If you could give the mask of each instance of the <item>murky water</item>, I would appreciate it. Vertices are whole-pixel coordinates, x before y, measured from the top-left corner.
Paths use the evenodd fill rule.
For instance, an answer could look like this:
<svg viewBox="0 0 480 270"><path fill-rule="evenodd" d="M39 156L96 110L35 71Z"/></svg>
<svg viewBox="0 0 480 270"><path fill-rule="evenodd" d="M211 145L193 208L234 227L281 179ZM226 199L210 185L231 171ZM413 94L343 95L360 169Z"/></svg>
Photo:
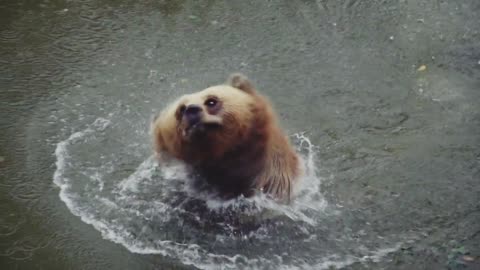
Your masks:
<svg viewBox="0 0 480 270"><path fill-rule="evenodd" d="M473 1L238 1L5 1L0 4L0 268L5 269L425 269L480 269L480 232L480 3ZM191 193L181 164L159 166L152 160L148 125L150 116L179 95L221 82L233 71L245 72L275 104L283 125L302 155L307 172L298 199L290 206L276 204L266 198L240 199L226 203L213 200L205 194Z"/></svg>

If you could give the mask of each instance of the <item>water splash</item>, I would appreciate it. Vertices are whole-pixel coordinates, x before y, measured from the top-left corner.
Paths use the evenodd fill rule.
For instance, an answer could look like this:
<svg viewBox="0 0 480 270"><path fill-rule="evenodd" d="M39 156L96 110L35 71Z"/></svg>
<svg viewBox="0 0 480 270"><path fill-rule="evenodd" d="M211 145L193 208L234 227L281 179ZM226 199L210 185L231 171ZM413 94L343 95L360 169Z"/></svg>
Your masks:
<svg viewBox="0 0 480 270"><path fill-rule="evenodd" d="M54 182L60 189L60 197L74 215L79 216L83 222L90 224L101 233L104 238L125 246L130 252L145 254L158 254L177 259L184 264L204 269L220 266L225 269L247 268L252 269L327 269L333 266L339 268L357 262L372 261L389 253L390 249L370 251L362 255L338 254L333 250L322 250L321 242L317 239L323 233L317 229L322 226L329 206L321 191L322 180L316 166L316 149L304 133L293 134L292 141L302 158L305 174L294 201L289 205L279 204L264 195L248 198L242 197L223 202L204 194L194 193L189 189L185 167L181 163L158 164L153 156L137 154L130 150L138 147L138 141L125 145L122 140L105 140L115 132L111 119L99 118L81 131L75 132L65 140L58 143L55 152L57 169L54 174ZM292 251L277 242L286 240L293 246L299 246L298 250Z"/></svg>

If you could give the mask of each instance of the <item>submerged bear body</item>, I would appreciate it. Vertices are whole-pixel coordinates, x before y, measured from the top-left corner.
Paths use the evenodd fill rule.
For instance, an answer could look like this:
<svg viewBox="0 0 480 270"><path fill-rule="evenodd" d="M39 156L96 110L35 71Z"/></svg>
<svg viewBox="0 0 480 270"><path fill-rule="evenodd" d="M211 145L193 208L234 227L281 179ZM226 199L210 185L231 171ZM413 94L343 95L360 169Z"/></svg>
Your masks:
<svg viewBox="0 0 480 270"><path fill-rule="evenodd" d="M288 140L278 125L274 111L270 103L256 91L251 83L244 75L234 74L230 78L227 84L210 87L199 92L183 96L164 110L160 114L152 123L155 151L161 159L171 157L181 160L191 167L193 172L199 176L200 180L204 181L223 197L228 198L243 195L248 197L258 192L264 192L280 200L290 200L301 173L298 157Z"/></svg>

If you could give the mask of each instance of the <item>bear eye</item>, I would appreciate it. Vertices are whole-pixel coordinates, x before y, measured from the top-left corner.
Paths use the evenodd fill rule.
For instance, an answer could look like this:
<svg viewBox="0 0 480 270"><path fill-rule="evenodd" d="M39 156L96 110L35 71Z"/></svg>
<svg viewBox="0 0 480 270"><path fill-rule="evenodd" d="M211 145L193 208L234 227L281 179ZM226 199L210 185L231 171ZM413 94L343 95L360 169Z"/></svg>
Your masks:
<svg viewBox="0 0 480 270"><path fill-rule="evenodd" d="M217 100L213 98L210 98L206 100L205 103L206 106L211 108L215 106L218 102Z"/></svg>

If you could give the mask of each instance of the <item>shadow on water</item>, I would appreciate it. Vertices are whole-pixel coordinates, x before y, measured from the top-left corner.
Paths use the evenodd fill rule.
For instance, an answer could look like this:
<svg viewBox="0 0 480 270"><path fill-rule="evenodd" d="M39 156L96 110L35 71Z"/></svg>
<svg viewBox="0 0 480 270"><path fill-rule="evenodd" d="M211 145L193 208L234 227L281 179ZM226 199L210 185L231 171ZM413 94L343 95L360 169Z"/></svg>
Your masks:
<svg viewBox="0 0 480 270"><path fill-rule="evenodd" d="M327 269L331 267L350 269L476 269L480 267L480 137L480 26L478 1L237 1L86 1L3 1L0 5L0 216L0 265L2 269L157 269L236 268L281 269ZM265 199L241 200L226 205L184 189L182 168L157 166L150 158L148 123L150 116L175 97L223 81L232 70L247 73L276 106L284 126L299 148L306 146L298 136L312 144L304 154L307 166L314 170L306 180L300 196L292 206L280 206Z"/></svg>

